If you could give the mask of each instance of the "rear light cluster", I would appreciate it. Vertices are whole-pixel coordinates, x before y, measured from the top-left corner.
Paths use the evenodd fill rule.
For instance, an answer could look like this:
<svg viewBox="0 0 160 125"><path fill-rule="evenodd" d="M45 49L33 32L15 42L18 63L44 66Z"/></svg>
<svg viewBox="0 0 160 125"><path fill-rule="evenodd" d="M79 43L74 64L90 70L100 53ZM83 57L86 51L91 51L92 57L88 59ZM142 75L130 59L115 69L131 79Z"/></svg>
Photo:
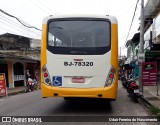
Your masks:
<svg viewBox="0 0 160 125"><path fill-rule="evenodd" d="M51 81L49 73L45 64L42 69L42 76L43 80L46 85L51 85Z"/></svg>
<svg viewBox="0 0 160 125"><path fill-rule="evenodd" d="M108 76L106 80L105 86L109 86L113 83L114 77L116 73L116 70L112 65L111 68L110 68Z"/></svg>

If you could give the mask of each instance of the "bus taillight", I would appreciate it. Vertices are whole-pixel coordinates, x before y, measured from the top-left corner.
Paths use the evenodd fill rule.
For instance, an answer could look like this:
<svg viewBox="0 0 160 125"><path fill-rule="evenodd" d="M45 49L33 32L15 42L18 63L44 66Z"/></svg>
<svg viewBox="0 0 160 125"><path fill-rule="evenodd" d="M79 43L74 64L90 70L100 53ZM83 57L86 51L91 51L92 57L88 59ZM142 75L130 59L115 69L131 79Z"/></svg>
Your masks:
<svg viewBox="0 0 160 125"><path fill-rule="evenodd" d="M42 69L42 74L43 80L46 85L51 85L51 81L49 73L45 64Z"/></svg>
<svg viewBox="0 0 160 125"><path fill-rule="evenodd" d="M111 75L110 73L109 78L113 79L113 77L114 77L112 73Z"/></svg>
<svg viewBox="0 0 160 125"><path fill-rule="evenodd" d="M105 86L109 86L113 83L114 77L116 73L116 70L112 65L109 71L108 76L106 80Z"/></svg>
<svg viewBox="0 0 160 125"><path fill-rule="evenodd" d="M44 77L48 77L48 74L46 73L44 73Z"/></svg>

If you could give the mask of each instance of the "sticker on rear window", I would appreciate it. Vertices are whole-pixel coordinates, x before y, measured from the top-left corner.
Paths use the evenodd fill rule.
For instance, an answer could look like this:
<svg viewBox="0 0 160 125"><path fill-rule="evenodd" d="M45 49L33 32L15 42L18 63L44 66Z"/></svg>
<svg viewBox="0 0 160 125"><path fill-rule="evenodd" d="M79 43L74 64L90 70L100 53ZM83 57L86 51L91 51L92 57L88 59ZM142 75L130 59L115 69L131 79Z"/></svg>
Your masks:
<svg viewBox="0 0 160 125"><path fill-rule="evenodd" d="M56 86L62 86L62 77L60 76L53 76L53 85Z"/></svg>

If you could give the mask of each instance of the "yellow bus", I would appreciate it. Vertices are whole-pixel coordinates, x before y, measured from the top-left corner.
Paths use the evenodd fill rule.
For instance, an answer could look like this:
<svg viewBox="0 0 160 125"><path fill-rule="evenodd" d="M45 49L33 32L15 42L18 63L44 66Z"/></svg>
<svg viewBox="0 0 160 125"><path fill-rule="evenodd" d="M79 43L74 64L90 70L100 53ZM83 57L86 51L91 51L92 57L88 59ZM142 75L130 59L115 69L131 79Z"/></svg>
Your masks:
<svg viewBox="0 0 160 125"><path fill-rule="evenodd" d="M102 98L116 100L117 95L118 73L118 25L117 20L114 16L106 15L62 15L52 16L53 15L44 18L42 26L41 56L41 92L43 98L50 97L62 97L66 99L73 97Z"/></svg>

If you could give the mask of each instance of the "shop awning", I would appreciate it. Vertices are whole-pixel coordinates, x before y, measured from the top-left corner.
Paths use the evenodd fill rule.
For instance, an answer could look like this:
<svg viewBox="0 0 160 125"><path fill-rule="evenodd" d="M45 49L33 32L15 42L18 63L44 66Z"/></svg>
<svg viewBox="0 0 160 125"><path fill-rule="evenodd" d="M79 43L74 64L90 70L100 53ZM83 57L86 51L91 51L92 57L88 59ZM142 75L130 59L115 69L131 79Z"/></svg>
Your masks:
<svg viewBox="0 0 160 125"><path fill-rule="evenodd" d="M135 33L132 39L131 39L133 43L139 43L140 39L140 32L136 33Z"/></svg>
<svg viewBox="0 0 160 125"><path fill-rule="evenodd" d="M145 7L144 8L145 12L144 10L144 14L145 18L154 18L156 15L157 17L157 13L158 14L160 10L159 5L160 7L160 1L158 0L148 0L146 3Z"/></svg>

